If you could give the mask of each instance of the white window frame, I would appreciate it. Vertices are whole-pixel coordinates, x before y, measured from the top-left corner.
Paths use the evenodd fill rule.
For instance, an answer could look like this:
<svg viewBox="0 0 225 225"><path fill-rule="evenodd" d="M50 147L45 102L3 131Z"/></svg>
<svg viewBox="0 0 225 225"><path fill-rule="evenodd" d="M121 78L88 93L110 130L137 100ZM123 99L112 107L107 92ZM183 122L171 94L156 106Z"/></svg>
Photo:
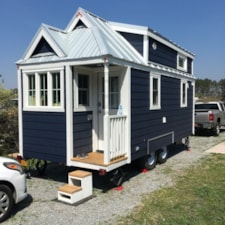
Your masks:
<svg viewBox="0 0 225 225"><path fill-rule="evenodd" d="M152 73L150 75L150 82L149 86L150 88L149 92L150 96L149 95L150 103L150 110L157 110L161 109L161 76L160 74ZM158 100L157 104L153 104L154 97L153 80L156 79L157 79L157 83L158 91L157 89L158 95Z"/></svg>
<svg viewBox="0 0 225 225"><path fill-rule="evenodd" d="M92 87L92 77L89 72L83 71L79 71L74 74L73 81L74 104L74 111L85 111L92 110L93 100L92 92L93 94ZM87 106L79 104L79 88L78 79L79 75L85 75L89 77L89 105Z"/></svg>
<svg viewBox="0 0 225 225"><path fill-rule="evenodd" d="M181 70L185 72L187 72L187 57L180 54L178 54L177 57L177 69ZM183 66L180 66L180 60L184 61L183 62Z"/></svg>
<svg viewBox="0 0 225 225"><path fill-rule="evenodd" d="M64 70L62 69L56 69L52 70L46 70L24 71L23 74L23 110L26 111L56 111L63 112L65 111L64 106ZM53 97L52 74L54 74L55 73L59 73L60 75L60 105L54 105L53 102ZM48 104L45 106L40 104L41 99L40 98L40 74L45 74L43 73L47 74L47 92ZM36 105L29 105L29 98L28 91L29 83L28 85L29 80L28 78L30 74L35 76L35 97L36 95L35 101Z"/></svg>
<svg viewBox="0 0 225 225"><path fill-rule="evenodd" d="M188 86L188 81L184 80L181 80L180 85L180 107L187 107L188 103L188 90L189 84Z"/></svg>

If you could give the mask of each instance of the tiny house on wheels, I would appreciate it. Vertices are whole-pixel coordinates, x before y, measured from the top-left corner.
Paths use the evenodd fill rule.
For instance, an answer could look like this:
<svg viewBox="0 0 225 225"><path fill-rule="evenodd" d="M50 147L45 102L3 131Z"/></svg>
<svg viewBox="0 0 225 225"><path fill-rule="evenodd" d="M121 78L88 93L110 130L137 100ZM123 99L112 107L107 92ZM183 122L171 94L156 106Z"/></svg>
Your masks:
<svg viewBox="0 0 225 225"><path fill-rule="evenodd" d="M147 27L108 21L82 8L78 8L73 18L64 30L44 24L41 25L22 58L17 62L19 94L19 144L20 154L25 158L33 158L62 163L66 165L91 170L97 170L103 172L113 171L138 159L143 159L143 165L150 169L154 167L157 162L161 163L165 161L167 156L167 149L170 144L187 137L193 133L193 107L195 78L193 72L193 62L195 55Z"/></svg>

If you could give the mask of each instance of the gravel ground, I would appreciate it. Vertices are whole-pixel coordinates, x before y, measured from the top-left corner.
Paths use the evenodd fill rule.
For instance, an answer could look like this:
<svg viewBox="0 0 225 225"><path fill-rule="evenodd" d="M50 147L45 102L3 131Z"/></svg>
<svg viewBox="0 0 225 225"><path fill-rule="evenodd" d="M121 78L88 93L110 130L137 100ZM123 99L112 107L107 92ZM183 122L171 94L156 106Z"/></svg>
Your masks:
<svg viewBox="0 0 225 225"><path fill-rule="evenodd" d="M143 173L135 168L130 166L125 168L126 176L123 186L124 190L117 191L113 188L107 179L94 174L94 197L78 205L68 205L57 201L56 196L58 187L67 183L67 173L75 169L53 164L48 166L45 177L39 177L33 171L32 178L27 180L29 197L16 206L11 217L2 224L7 225L21 224L26 225L48 225L52 224L57 225L77 224L81 225L112 224L116 224L116 219L120 216L125 216L137 206L142 205L142 196L163 187L172 185L177 176L189 167L193 165L201 158L208 154L204 152L219 143L225 141L225 131L219 137L207 136L196 136L190 137L190 151L187 151L179 145L171 151L170 156L165 164L157 165L155 169L146 173Z"/></svg>

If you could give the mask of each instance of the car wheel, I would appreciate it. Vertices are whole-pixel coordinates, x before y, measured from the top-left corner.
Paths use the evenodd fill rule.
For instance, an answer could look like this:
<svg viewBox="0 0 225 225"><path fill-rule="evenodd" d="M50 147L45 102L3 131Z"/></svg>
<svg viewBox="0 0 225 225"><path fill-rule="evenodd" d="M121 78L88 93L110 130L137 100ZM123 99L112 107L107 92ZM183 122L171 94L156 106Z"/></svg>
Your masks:
<svg viewBox="0 0 225 225"><path fill-rule="evenodd" d="M0 222L1 222L8 218L12 210L14 203L13 195L11 190L8 186L4 185L0 185Z"/></svg>
<svg viewBox="0 0 225 225"><path fill-rule="evenodd" d="M214 129L213 128L213 133L215 136L219 136L220 132L220 127L218 123Z"/></svg>
<svg viewBox="0 0 225 225"><path fill-rule="evenodd" d="M145 161L145 167L147 170L151 170L155 168L157 161L157 154L154 152L153 151L150 155L146 156Z"/></svg>
<svg viewBox="0 0 225 225"><path fill-rule="evenodd" d="M158 159L157 160L159 164L165 163L167 159L168 155L168 151L167 147L162 147L164 148L159 149L157 153L158 153Z"/></svg>

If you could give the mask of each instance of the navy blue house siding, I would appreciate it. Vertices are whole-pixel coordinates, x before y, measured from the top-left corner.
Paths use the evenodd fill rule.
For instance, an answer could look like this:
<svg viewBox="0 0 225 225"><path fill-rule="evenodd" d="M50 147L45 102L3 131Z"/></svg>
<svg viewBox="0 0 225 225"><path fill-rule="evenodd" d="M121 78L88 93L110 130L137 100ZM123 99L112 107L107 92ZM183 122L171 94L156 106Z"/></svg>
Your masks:
<svg viewBox="0 0 225 225"><path fill-rule="evenodd" d="M177 52L174 50L159 42L151 38L149 38L149 61L155 62L160 64L168 66L168 67L177 68ZM155 50L153 47L153 43L155 43L157 47L156 48Z"/></svg>
<svg viewBox="0 0 225 225"><path fill-rule="evenodd" d="M73 118L73 133L74 151L74 156L81 153L87 153L92 151L92 119L90 119L92 116L92 112L90 111L86 112L75 112Z"/></svg>
<svg viewBox="0 0 225 225"><path fill-rule="evenodd" d="M23 111L23 150L25 158L33 158L47 160L55 162L66 163L66 120L65 113L51 112L33 112Z"/></svg>
<svg viewBox="0 0 225 225"><path fill-rule="evenodd" d="M193 88L190 82L189 84L188 93L188 107L182 108L180 106L180 80L175 78L165 76L161 76L161 110L149 110L149 85L150 81L148 72L132 69L131 82L131 144L132 160L145 155L147 151L147 145L148 141L158 136L172 132L174 132L174 137L175 141L188 136L192 134L192 109L193 105L192 101L193 93ZM172 133L166 136L150 142L149 147L149 152L156 150L165 145L172 143ZM162 118L166 116L166 123L162 123Z"/></svg>
<svg viewBox="0 0 225 225"><path fill-rule="evenodd" d="M122 32L119 33L135 48L143 57L143 35L134 34Z"/></svg>

